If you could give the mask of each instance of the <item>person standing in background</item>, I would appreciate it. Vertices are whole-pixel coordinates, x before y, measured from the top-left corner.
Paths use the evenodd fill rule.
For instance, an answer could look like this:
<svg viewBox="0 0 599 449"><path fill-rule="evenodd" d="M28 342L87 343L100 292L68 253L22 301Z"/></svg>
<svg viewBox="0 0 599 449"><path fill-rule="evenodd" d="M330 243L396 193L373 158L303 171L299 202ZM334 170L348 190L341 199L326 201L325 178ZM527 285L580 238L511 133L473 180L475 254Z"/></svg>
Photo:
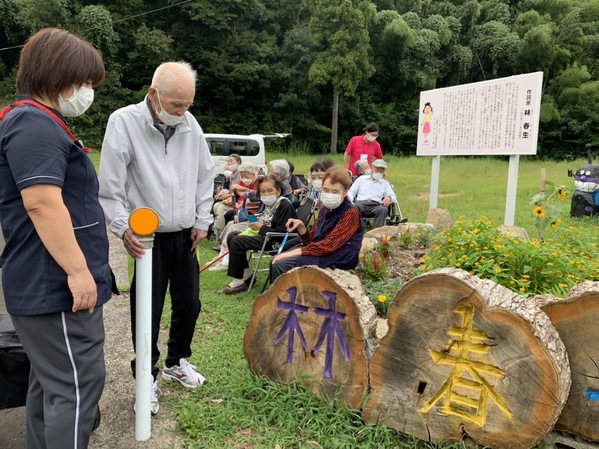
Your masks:
<svg viewBox="0 0 599 449"><path fill-rule="evenodd" d="M158 367L159 353L157 342L167 287L170 293L172 312L166 358L162 373L164 379L177 381L187 388L195 388L207 381L187 360L191 355L191 343L201 307L199 295L199 267L196 255L197 246L206 236L212 220L211 214L214 171L214 164L202 129L194 117L188 110L194 101L197 75L187 62L166 62L156 69L147 96L142 102L119 109L110 116L105 133L100 164L100 202L105 211L109 229L122 240L127 251L133 258L140 258L144 253L144 247L129 228L128 219L132 211L141 207L149 207L158 213L159 226L155 234L152 255L152 387L151 406L153 415L159 411ZM133 340L135 346L136 280L134 275L131 287L131 320Z"/></svg>
<svg viewBox="0 0 599 449"><path fill-rule="evenodd" d="M45 28L31 37L21 51L16 82L17 102L0 112L0 219L6 243L0 262L3 272L3 287L6 306L31 365L27 398L27 449L64 448L87 448L91 432L99 417L98 404L105 381L103 304L110 300L113 281L108 260L108 242L103 212L98 199L98 181L94 167L82 145L69 130L63 118L82 115L94 101L94 91L105 79L105 70L101 57L90 43L64 30Z"/></svg>
<svg viewBox="0 0 599 449"><path fill-rule="evenodd" d="M344 154L344 164L348 171L355 177L360 176L355 167L355 163L360 160L366 160L369 166L371 165L373 159L383 159L383 154L380 144L375 140L379 137L380 127L375 123L371 123L364 128L364 133L359 136L355 136L350 139Z"/></svg>

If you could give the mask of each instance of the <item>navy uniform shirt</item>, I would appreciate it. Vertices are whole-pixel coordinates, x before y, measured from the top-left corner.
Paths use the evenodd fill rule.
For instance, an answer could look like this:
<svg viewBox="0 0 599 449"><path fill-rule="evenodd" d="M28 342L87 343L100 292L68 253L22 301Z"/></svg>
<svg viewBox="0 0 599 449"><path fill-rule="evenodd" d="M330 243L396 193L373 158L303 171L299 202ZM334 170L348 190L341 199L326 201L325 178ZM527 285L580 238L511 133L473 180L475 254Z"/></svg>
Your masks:
<svg viewBox="0 0 599 449"><path fill-rule="evenodd" d="M93 165L86 153L76 144L50 115L34 106L23 104L8 113L0 124L0 220L5 240L5 246L0 262L3 272L3 286L6 306L9 313L15 315L38 315L72 310L73 299L67 283L67 275L48 252L39 237L24 207L20 190L38 184L49 184L61 187L63 200L70 214L75 236L98 287L97 306L110 300L112 280L108 260L108 243L103 213L98 200L98 181ZM61 114L52 110L59 118Z"/></svg>

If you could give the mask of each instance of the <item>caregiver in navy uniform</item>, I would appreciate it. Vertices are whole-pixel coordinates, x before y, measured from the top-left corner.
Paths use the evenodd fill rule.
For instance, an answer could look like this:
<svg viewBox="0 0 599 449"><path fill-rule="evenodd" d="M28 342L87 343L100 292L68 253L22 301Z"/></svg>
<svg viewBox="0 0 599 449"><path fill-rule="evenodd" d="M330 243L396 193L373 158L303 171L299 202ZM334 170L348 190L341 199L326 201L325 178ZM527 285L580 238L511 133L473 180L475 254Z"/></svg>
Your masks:
<svg viewBox="0 0 599 449"><path fill-rule="evenodd" d="M108 262L108 244L103 212L98 201L98 183L94 168L80 142L75 139L62 118L82 115L93 102L94 89L104 81L105 73L101 57L89 43L63 30L46 27L28 40L21 52L17 77L17 102L0 112L0 220L6 243L1 259L6 306L31 364L27 404L27 449L86 448L98 411L98 403L105 383L103 304L111 298L111 274Z"/></svg>

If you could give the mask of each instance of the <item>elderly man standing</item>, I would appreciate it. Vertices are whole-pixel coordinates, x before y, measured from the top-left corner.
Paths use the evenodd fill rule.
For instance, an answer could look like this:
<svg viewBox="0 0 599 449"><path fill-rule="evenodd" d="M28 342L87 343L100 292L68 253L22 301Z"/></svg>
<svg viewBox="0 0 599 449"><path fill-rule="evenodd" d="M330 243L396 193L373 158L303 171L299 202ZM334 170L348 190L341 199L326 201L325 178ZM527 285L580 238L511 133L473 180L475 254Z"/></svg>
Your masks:
<svg viewBox="0 0 599 449"><path fill-rule="evenodd" d="M387 165L383 159L377 159L372 164L373 170L371 174L359 176L351 187L348 193L349 198L360 212L363 217L370 217L374 216L374 228L378 228L385 225L388 207L391 203L396 201L396 196L389 182L383 179Z"/></svg>
<svg viewBox="0 0 599 449"><path fill-rule="evenodd" d="M201 306L199 298L199 266L195 255L198 244L205 238L212 219L211 214L214 165L202 129L188 109L192 105L195 95L196 73L186 62L167 62L156 68L147 96L142 102L119 109L110 116L105 133L100 164L100 202L104 210L109 229L122 240L127 251L133 258L140 258L144 253L144 247L128 227L128 219L132 211L140 207L149 207L157 212L160 223L155 235L152 256L152 373L154 380L152 390L152 413L158 413L158 360L160 355L157 344L160 323L167 286L170 292L172 313L163 378L180 382L185 387L194 388L205 383L206 379L188 362L191 352L191 343ZM131 320L134 345L135 339L136 292L134 275L131 287Z"/></svg>

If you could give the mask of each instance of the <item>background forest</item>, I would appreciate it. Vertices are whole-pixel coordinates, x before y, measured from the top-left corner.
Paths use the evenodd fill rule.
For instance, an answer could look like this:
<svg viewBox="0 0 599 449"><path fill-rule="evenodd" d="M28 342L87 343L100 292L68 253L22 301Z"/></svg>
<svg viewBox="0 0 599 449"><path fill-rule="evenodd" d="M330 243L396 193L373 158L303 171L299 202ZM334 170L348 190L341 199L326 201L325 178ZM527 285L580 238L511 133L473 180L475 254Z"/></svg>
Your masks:
<svg viewBox="0 0 599 449"><path fill-rule="evenodd" d="M285 144L314 153L342 152L348 139L372 120L380 124L383 152L402 155L415 154L419 91L543 70L544 80L538 157L560 159L584 156L584 143L599 143L599 0L233 0L0 0L0 103L7 104L14 100L14 82L20 47L36 30L48 26L63 27L88 38L102 52L108 73L106 84L97 92L96 101L86 116L71 121L75 133L99 149L108 115L117 108L142 100L156 65L167 60L187 60L198 70L199 85L192 111L206 132L249 133L290 132L294 137ZM335 143L333 112L338 98L338 139Z"/></svg>

